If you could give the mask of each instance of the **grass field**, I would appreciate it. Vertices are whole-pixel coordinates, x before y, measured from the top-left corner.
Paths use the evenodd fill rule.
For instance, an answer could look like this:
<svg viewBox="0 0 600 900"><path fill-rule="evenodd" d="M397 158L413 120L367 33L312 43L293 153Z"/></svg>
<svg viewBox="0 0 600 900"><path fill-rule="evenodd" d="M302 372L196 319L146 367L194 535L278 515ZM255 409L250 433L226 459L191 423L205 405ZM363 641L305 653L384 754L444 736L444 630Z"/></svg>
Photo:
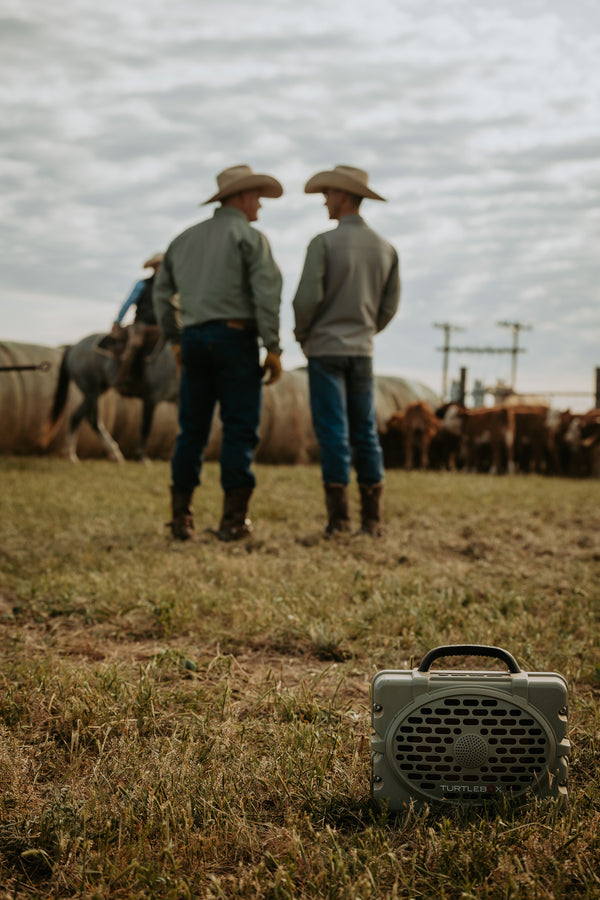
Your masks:
<svg viewBox="0 0 600 900"><path fill-rule="evenodd" d="M0 458L0 897L209 898L519 898L600 897L600 481L389 472L385 497L386 534L379 540L352 535L323 541L324 505L317 468L257 467L258 486L251 509L256 531L250 543L224 545L203 530L217 525L221 501L216 465L208 465L195 501L196 541L174 545L167 534L169 466L87 462L75 467L56 459ZM464 642L494 644L507 648L526 670L560 672L569 680L571 760L568 808L559 812L550 800L470 810L443 808L393 817L375 808L370 798L370 682L380 668L412 668L432 646Z"/></svg>

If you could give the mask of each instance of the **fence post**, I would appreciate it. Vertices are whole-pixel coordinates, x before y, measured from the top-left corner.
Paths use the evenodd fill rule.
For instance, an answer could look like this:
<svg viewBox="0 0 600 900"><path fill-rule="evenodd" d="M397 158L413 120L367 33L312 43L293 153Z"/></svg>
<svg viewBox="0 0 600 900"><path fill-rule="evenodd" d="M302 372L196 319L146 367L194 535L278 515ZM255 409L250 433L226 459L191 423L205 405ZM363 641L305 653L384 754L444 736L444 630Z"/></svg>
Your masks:
<svg viewBox="0 0 600 900"><path fill-rule="evenodd" d="M463 406L465 406L466 384L466 375L467 371L466 367L460 367L460 382L459 403Z"/></svg>

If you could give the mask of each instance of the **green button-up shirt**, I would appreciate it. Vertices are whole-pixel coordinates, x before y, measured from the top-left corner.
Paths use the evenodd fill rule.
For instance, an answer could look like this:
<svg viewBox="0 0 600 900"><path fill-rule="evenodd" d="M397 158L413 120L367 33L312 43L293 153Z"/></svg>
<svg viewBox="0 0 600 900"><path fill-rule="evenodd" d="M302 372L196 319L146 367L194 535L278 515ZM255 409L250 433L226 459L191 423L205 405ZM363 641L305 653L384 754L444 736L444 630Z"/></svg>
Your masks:
<svg viewBox="0 0 600 900"><path fill-rule="evenodd" d="M216 319L242 319L254 324L267 351L279 353L279 316L282 282L281 274L273 258L268 240L261 232L251 226L246 217L239 209L227 207L217 207L213 217L189 228L174 239L168 248L154 283L153 300L158 323L166 339L179 342L182 327L201 324Z"/></svg>
<svg viewBox="0 0 600 900"><path fill-rule="evenodd" d="M307 357L332 355L371 356L373 352L373 336L387 325L398 309L401 291L398 255L393 246L369 227L358 213L341 217L337 228L316 236L309 244L304 267L293 304L295 315L295 335Z"/></svg>

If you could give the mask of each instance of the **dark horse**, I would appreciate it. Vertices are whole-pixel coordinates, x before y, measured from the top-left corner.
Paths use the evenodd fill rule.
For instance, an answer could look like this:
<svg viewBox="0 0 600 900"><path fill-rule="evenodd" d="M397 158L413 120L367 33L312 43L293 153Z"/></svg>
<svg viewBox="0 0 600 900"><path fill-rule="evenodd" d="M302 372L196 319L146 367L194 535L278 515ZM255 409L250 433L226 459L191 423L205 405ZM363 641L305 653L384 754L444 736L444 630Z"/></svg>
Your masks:
<svg viewBox="0 0 600 900"><path fill-rule="evenodd" d="M50 417L42 440L46 446L57 432L63 419L71 380L77 385L83 394L83 400L70 418L68 454L71 460L77 461L76 444L77 429L85 418L96 433L102 439L114 461L123 462L124 458L118 444L111 436L99 415L98 403L100 396L113 386L120 366L119 360L109 349L113 343L110 336L103 334L92 334L65 349L60 366L58 381ZM171 347L162 343L146 360L134 390L127 392L127 396L139 397L143 404L140 440L135 457L141 461L145 459L147 441L151 428L155 406L162 401L178 402L179 381L176 363Z"/></svg>

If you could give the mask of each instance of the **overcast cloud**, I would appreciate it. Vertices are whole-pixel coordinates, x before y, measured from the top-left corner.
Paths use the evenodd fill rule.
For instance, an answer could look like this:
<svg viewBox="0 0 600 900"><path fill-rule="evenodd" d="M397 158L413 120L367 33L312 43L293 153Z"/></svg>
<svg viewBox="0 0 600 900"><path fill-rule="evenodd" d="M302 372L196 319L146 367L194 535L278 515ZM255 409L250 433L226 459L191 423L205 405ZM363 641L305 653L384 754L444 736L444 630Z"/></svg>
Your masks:
<svg viewBox="0 0 600 900"><path fill-rule="evenodd" d="M266 0L257 7L242 0L103 1L67 0L55 7L42 0L5 0L0 18L0 100L2 216L0 220L2 339L56 345L108 327L140 272L140 263L190 224L213 211L197 205L214 192L217 171L243 161L282 180L286 193L280 201L265 201L258 225L268 236L285 279L281 322L286 366L304 362L293 338L292 300L309 238L329 227L320 197L303 195L303 184L314 172L342 162L368 169L372 185L389 203L364 202L363 217L397 246L402 260L403 294L400 314L376 342L376 371L417 379L440 390L443 334L434 322L463 327L451 335L454 346L511 346L512 333L498 321L522 322L517 386L521 390L590 391L580 407L591 406L595 366L600 366L600 318L598 314L600 223L600 8L595 0L497 0L493 7L471 0L349 0L345 2ZM510 379L510 355L452 354L450 376L466 364L470 380Z"/></svg>

